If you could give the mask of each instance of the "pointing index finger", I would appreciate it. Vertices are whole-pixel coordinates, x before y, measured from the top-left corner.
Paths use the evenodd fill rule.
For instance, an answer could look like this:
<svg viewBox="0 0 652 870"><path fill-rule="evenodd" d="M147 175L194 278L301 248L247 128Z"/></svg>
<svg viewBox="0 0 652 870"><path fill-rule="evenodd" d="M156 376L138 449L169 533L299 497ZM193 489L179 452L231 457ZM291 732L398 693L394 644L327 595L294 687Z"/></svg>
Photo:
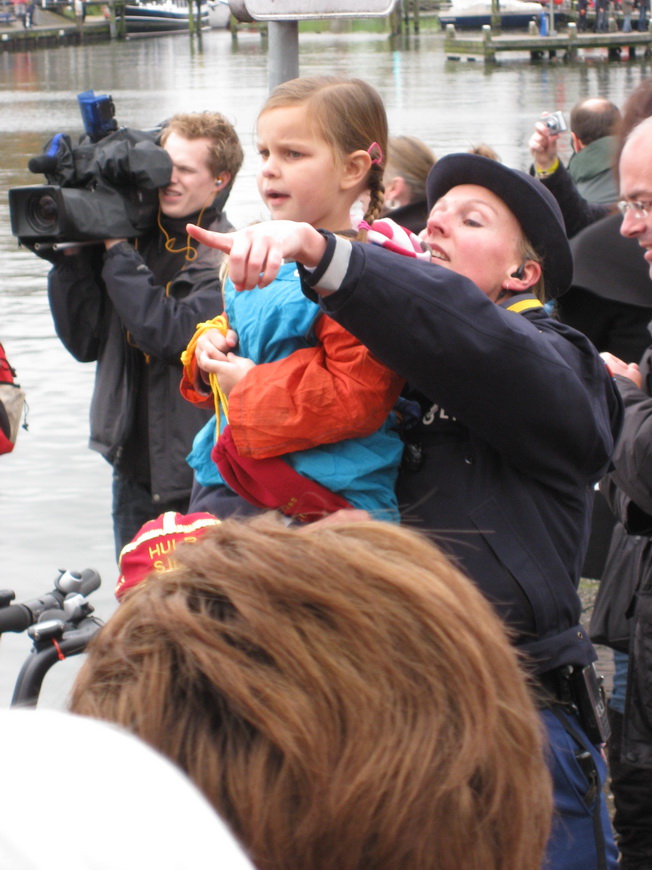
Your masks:
<svg viewBox="0 0 652 870"><path fill-rule="evenodd" d="M221 233L210 231L190 223L186 225L187 232L192 238L209 247L215 248L229 254L233 244L233 238L231 234Z"/></svg>

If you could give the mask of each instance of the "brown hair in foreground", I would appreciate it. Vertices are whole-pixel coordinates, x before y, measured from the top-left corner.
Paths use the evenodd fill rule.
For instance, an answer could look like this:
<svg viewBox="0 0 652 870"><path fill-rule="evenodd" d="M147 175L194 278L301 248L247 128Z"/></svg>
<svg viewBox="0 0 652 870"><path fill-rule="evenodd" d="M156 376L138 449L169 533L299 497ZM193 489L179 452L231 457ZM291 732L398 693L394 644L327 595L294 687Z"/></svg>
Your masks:
<svg viewBox="0 0 652 870"><path fill-rule="evenodd" d="M503 627L484 598L425 537L401 527L372 521L290 529L268 514L246 522L227 521L208 530L202 540L176 548L176 569L152 577L133 589L94 640L72 691L73 711L122 724L179 764L230 824L260 870L540 870L551 815L551 795L538 716Z"/></svg>

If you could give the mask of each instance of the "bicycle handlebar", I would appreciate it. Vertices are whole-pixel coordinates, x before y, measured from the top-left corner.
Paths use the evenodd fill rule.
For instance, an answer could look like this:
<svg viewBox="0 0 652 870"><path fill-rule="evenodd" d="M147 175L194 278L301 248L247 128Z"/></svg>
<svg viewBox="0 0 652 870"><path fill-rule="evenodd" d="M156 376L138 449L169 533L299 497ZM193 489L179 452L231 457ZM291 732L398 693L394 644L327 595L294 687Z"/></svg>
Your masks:
<svg viewBox="0 0 652 870"><path fill-rule="evenodd" d="M38 622L40 616L47 610L61 610L67 595L75 592L87 596L97 589L101 583L101 577L95 569L86 569L79 574L63 570L55 581L55 589L33 600L17 604L11 604L0 608L0 634L7 632L21 632Z"/></svg>
<svg viewBox="0 0 652 870"><path fill-rule="evenodd" d="M98 572L95 569L89 568L83 570L79 576L80 580L80 584L79 593L86 597L99 588L101 584L101 578Z"/></svg>
<svg viewBox="0 0 652 870"><path fill-rule="evenodd" d="M102 622L94 617L86 617L76 627L65 632L56 645L52 644L42 646L30 654L22 666L16 682L13 696L11 702L11 706L36 707L42 684L47 673L54 664L63 657L70 657L84 652L89 642L102 626Z"/></svg>

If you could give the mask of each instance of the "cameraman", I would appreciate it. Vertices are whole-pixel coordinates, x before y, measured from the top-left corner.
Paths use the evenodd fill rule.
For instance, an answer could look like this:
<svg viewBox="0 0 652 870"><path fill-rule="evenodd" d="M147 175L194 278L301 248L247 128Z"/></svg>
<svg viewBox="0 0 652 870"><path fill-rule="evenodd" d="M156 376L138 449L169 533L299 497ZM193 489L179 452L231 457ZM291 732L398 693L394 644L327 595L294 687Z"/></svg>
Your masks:
<svg viewBox="0 0 652 870"><path fill-rule="evenodd" d="M243 160L243 151L232 125L220 113L175 114L164 128L160 143L173 161L170 183L159 191L158 224L136 240L106 239L103 246L77 247L60 256L49 276L49 299L57 334L71 354L81 362L98 361L90 414L90 445L113 465L113 523L117 554L145 522L168 510L187 512L192 473L185 460L194 436L210 416L210 411L198 409L183 399L178 388L182 372L179 357L199 322L214 316L221 307L221 290L218 274L221 255L189 238L184 227L190 221L209 229L227 231L233 228L221 209Z"/></svg>

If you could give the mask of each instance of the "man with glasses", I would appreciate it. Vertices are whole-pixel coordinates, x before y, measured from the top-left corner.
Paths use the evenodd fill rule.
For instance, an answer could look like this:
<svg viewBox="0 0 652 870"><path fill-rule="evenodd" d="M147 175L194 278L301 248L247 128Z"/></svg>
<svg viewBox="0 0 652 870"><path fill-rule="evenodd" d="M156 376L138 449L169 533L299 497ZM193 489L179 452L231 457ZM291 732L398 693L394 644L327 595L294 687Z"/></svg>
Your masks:
<svg viewBox="0 0 652 870"><path fill-rule="evenodd" d="M632 605L627 686L621 739L618 746L610 748L612 787L616 801L615 825L622 855L621 868L636 870L652 867L652 700L652 509L652 378L650 364L652 348L648 348L639 365L626 362L611 354L602 354L614 374L625 405L625 420L613 459L614 471L599 484L612 509L632 540L637 540L635 572L638 589ZM618 206L623 218L620 232L624 237L638 242L652 277L652 118L648 118L635 127L624 144L619 166L621 200ZM626 565L622 562L622 578L626 579Z"/></svg>
<svg viewBox="0 0 652 870"><path fill-rule="evenodd" d="M624 220L630 214L636 221L646 221L652 208L652 200L640 200L636 201L620 200L617 204L620 213ZM623 231L623 235L627 237L638 238L639 232L635 232Z"/></svg>
<svg viewBox="0 0 652 870"><path fill-rule="evenodd" d="M617 205L623 217L621 234L628 238L634 238L645 251L644 258L650 267L650 277L652 277L652 118L647 118L634 128L623 148L619 165L621 200Z"/></svg>
<svg viewBox="0 0 652 870"><path fill-rule="evenodd" d="M648 324L652 318L652 285L645 264L638 255L635 241L620 235L621 215L617 212L618 182L614 168L622 143L622 136L631 124L640 120L649 101L645 95L634 95L626 104L623 125L617 136L613 135L620 112L614 104L600 98L584 100L574 105L570 119L575 154L566 167L560 162L557 149L559 135L551 131L544 120L537 122L530 144L535 173L558 201L562 210L573 253L574 267L571 288L556 301L555 312L562 322L584 333L600 351L608 351L629 361L638 361L649 343ZM610 511L595 531L594 547L589 548L591 576L599 579L605 552L602 542L608 540L611 524ZM599 165L603 171L590 179L590 173ZM609 118L611 127L604 125ZM602 138L593 139L598 132Z"/></svg>

